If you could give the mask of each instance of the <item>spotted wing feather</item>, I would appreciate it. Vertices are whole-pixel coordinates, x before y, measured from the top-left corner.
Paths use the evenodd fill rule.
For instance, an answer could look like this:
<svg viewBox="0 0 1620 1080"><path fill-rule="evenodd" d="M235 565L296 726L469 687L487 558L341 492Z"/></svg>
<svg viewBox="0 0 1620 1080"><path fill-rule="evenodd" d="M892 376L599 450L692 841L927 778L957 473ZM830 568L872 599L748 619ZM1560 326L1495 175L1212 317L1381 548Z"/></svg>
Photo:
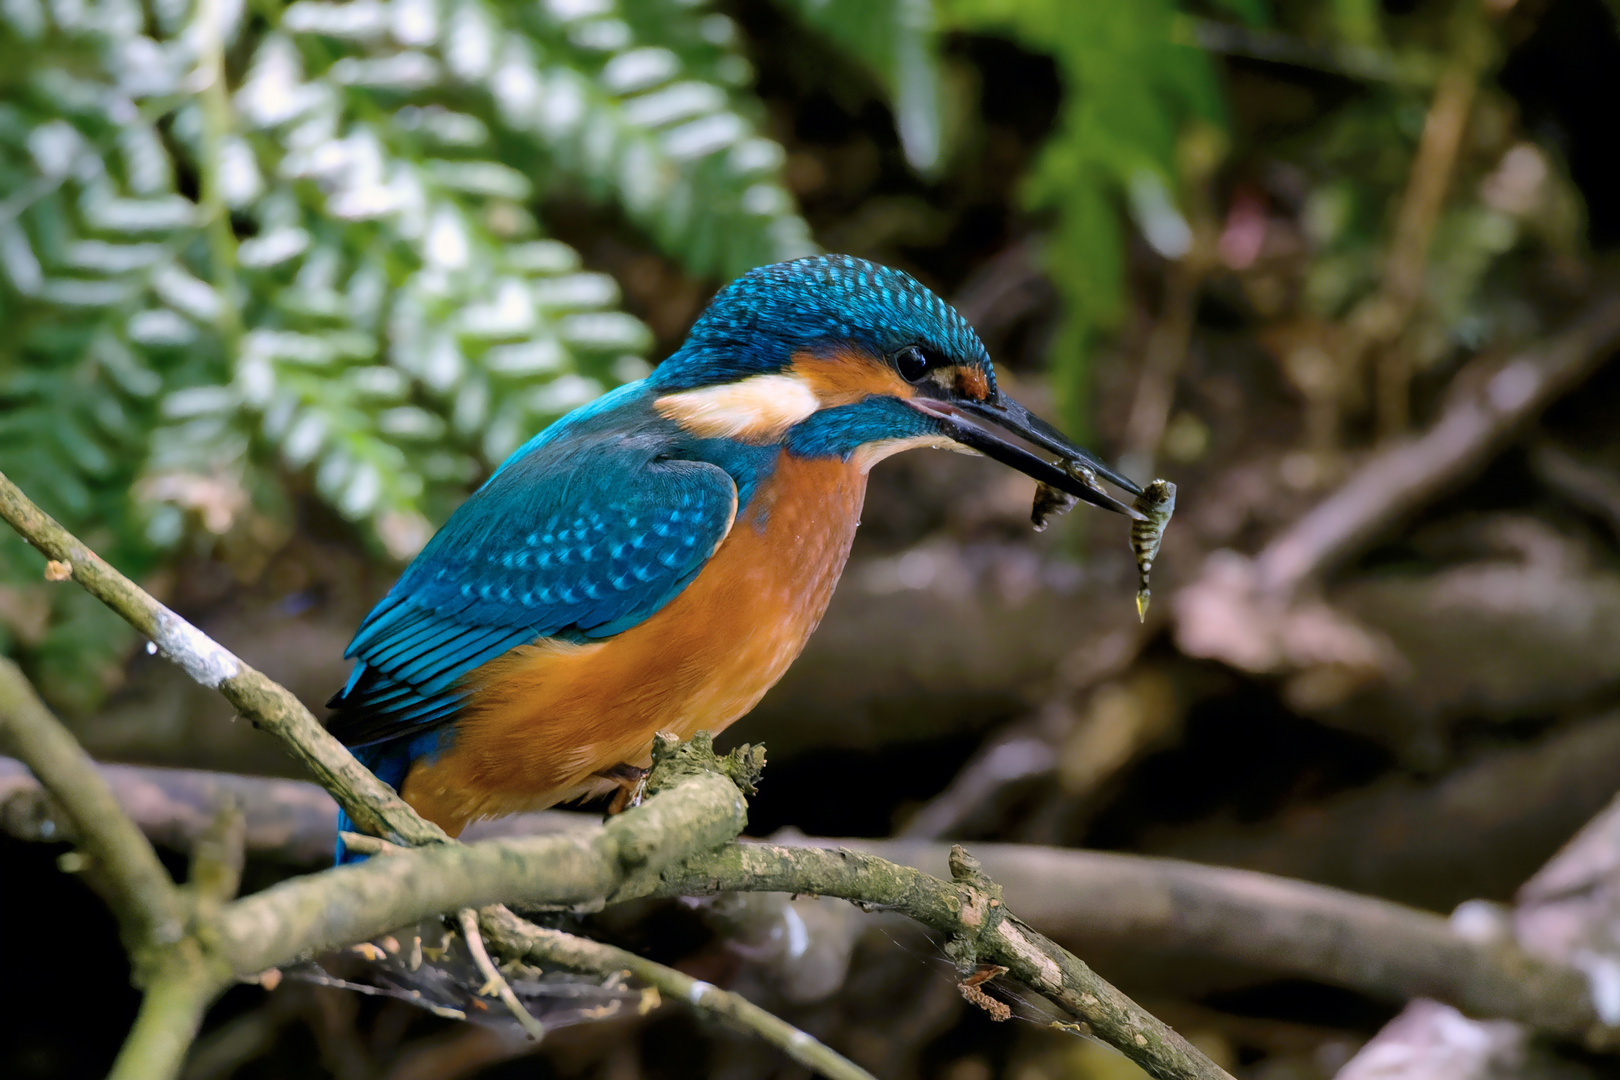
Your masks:
<svg viewBox="0 0 1620 1080"><path fill-rule="evenodd" d="M462 701L461 677L514 647L543 637L585 642L611 636L643 621L671 601L696 575L730 529L737 503L737 488L727 472L709 463L664 458L656 441L631 439L541 448L508 464L456 512L363 623L345 653L358 661L347 686L329 703L337 710L328 727L349 745L365 745L414 734L453 718Z"/></svg>

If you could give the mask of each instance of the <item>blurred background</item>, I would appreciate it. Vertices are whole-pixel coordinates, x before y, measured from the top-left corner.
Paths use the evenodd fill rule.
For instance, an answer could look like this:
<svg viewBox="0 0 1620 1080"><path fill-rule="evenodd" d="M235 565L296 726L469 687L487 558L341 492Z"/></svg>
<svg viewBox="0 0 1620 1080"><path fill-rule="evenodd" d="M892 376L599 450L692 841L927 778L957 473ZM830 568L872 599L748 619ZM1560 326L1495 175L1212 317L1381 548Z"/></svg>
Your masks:
<svg viewBox="0 0 1620 1080"><path fill-rule="evenodd" d="M999 841L1165 855L1304 878L1446 913L1475 897L1504 903L1620 786L1620 366L1607 360L1620 340L1620 41L1615 0L256 0L3 0L0 30L0 470L121 569L316 708L343 681L348 635L438 523L509 451L561 413L651 369L724 282L752 266L821 249L907 269L974 322L1014 392L1138 479L1165 475L1181 490L1141 626L1124 522L1078 511L1037 536L1028 524L1032 482L978 459L908 454L876 469L856 550L825 622L790 675L726 738L769 747L749 833ZM1026 1002L1000 1025L962 1000L935 941L901 923L829 913L832 966L795 983L704 908L649 904L592 925L593 932L751 995L888 1078L1106 1080L1141 1075L1108 1050L1056 1031ZM191 1077L759 1078L797 1074L772 1053L667 1006L641 1018L567 1027L536 1054L507 1033L292 980L232 991L209 1019ZM293 762L76 588L44 582L37 554L0 536L0 644L100 759L292 777ZM0 839L0 910L14 939L0 968L0 1075L32 1079L100 1076L136 1003L111 919L44 845ZM1322 983L1103 938L1066 942L1243 1078L1331 1078L1400 1006ZM249 872L258 887L311 865L262 859Z"/></svg>

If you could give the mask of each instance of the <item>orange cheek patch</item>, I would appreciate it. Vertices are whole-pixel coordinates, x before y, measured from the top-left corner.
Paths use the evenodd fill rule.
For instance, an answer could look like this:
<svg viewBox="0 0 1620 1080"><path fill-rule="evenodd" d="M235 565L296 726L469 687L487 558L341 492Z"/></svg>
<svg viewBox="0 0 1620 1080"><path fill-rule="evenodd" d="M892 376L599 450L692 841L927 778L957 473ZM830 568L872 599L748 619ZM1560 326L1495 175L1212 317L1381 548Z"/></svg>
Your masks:
<svg viewBox="0 0 1620 1080"><path fill-rule="evenodd" d="M978 368L962 366L957 368L956 390L963 396L978 401L983 401L988 397L989 391L988 381L983 371Z"/></svg>
<svg viewBox="0 0 1620 1080"><path fill-rule="evenodd" d="M856 403L874 395L884 395L905 398L913 396L913 390L895 371L880 359L865 352L835 352L829 356L820 356L805 352L796 355L791 369L794 374L812 389L823 408Z"/></svg>

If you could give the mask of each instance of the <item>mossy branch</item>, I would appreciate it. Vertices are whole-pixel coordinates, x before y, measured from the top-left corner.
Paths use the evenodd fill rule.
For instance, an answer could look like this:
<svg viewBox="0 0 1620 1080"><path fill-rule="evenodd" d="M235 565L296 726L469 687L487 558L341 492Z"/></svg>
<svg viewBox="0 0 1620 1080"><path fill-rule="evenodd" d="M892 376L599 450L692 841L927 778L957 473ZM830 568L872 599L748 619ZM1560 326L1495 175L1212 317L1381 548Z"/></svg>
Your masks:
<svg viewBox="0 0 1620 1080"><path fill-rule="evenodd" d="M603 826L564 835L515 838L472 845L445 845L399 850L389 855L291 880L235 902L222 912L218 924L220 947L235 971L244 975L372 938L434 915L499 903L528 907L594 908L634 876L656 877L680 860L728 842L747 822L740 792L726 776L710 773L691 776Z"/></svg>
<svg viewBox="0 0 1620 1080"><path fill-rule="evenodd" d="M845 849L797 848L766 844L735 844L693 857L656 878L641 876L613 897L618 901L644 896L693 896L735 891L777 891L832 896L899 912L949 937L947 952L965 974L982 964L1000 965L1086 1025L1090 1033L1111 1045L1159 1080L1230 1080L1229 1075L1188 1042L1094 972L1078 958L1019 920L1001 901L999 888L982 874L977 860L959 846L951 851L952 882L874 856Z"/></svg>

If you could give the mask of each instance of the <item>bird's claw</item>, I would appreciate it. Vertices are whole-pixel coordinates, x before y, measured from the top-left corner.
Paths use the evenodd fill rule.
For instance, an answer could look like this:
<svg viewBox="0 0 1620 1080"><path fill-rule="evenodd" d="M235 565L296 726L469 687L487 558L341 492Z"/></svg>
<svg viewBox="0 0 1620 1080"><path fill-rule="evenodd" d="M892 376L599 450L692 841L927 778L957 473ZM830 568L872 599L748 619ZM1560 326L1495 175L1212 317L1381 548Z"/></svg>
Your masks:
<svg viewBox="0 0 1620 1080"><path fill-rule="evenodd" d="M614 781L618 787L607 809L606 816L614 816L626 810L640 805L644 796L650 769L622 762L595 775Z"/></svg>

